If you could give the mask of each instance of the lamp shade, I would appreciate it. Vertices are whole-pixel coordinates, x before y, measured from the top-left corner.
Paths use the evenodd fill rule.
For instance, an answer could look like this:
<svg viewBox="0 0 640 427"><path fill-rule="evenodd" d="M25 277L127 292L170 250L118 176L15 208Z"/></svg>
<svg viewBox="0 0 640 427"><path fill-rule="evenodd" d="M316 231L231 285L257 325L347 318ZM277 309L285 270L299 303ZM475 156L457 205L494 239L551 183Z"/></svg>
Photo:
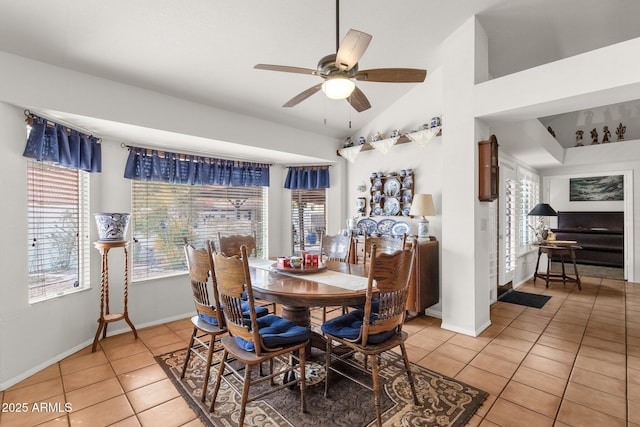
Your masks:
<svg viewBox="0 0 640 427"><path fill-rule="evenodd" d="M528 214L528 216L557 216L557 212L548 204L544 203L538 203Z"/></svg>
<svg viewBox="0 0 640 427"><path fill-rule="evenodd" d="M434 206L433 202L433 198L431 194L416 194L413 198L409 215L414 216L434 216L436 215Z"/></svg>
<svg viewBox="0 0 640 427"><path fill-rule="evenodd" d="M332 99L344 99L350 96L355 88L355 83L349 79L345 77L334 77L326 80L322 85L322 89L326 96Z"/></svg>

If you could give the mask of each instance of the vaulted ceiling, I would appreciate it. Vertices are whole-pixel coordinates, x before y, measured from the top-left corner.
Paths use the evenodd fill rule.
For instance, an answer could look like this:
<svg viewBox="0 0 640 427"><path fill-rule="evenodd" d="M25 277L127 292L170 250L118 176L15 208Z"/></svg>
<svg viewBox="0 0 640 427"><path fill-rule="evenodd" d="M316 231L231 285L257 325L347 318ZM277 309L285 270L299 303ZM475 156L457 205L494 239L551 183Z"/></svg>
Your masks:
<svg viewBox="0 0 640 427"><path fill-rule="evenodd" d="M371 109L357 114L345 101L329 100L320 92L292 108L283 108L282 104L298 93L321 81L316 76L257 70L252 67L259 62L314 68L320 58L336 51L336 5L335 1L287 0L248 0L229 2L202 0L47 0L0 0L0 50L40 61L174 96L338 138L349 135L372 120L415 85L413 84L356 82L372 103ZM351 28L374 35L359 68L407 67L433 70L440 66L441 42L473 15L477 15L488 35L490 75L494 78L639 36L640 1L634 0L407 0L392 2L385 0L343 0L340 5L340 38ZM100 126L102 136L115 135L120 139L124 128L118 123L92 123L91 118L83 118L85 128Z"/></svg>

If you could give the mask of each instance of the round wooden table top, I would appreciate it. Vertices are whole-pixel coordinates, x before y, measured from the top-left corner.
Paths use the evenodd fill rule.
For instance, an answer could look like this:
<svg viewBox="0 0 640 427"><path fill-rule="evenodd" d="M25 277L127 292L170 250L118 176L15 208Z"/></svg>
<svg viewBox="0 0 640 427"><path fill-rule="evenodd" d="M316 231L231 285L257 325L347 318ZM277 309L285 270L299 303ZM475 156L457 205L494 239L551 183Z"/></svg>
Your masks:
<svg viewBox="0 0 640 427"><path fill-rule="evenodd" d="M253 291L255 297L293 307L310 307L359 304L364 302L366 289L355 291L325 284L316 282L313 278L314 274L301 274L293 276L271 271L250 267ZM352 264L334 261L328 261L326 269L362 277L368 277L368 266Z"/></svg>

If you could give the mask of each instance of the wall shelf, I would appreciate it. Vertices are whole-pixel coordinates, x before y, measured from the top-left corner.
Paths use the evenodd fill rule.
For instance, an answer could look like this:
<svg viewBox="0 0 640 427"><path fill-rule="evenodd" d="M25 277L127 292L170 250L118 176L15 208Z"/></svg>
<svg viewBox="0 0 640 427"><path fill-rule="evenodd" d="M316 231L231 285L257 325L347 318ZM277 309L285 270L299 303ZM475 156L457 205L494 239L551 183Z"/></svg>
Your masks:
<svg viewBox="0 0 640 427"><path fill-rule="evenodd" d="M432 139L442 135L442 128L440 125L439 127L418 131L401 134L395 144L396 145L412 142L414 142L425 145ZM366 142L360 146L358 144L351 147L346 147L346 150L352 149L356 152L374 150L375 148L368 142ZM346 155L341 154L341 150L345 150L345 148L337 150L337 155L348 159Z"/></svg>

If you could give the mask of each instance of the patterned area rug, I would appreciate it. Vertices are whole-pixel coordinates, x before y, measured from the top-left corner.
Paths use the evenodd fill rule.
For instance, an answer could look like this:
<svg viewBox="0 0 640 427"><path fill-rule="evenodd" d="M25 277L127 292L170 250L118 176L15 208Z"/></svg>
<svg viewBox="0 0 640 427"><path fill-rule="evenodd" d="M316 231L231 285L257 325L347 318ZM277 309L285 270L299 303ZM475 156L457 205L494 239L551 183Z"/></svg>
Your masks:
<svg viewBox="0 0 640 427"><path fill-rule="evenodd" d="M330 397L324 398L324 381L307 387L307 413L301 414L299 410L299 390L284 389L248 404L245 425L258 427L275 426L342 426L347 427L375 425L375 410L373 392L343 377L333 374L331 380ZM383 422L384 426L463 426L487 397L488 393L412 363L412 370L419 399L423 406L413 406L411 394L405 375L400 375L385 385L382 398ZM212 375L205 404L200 401L204 364L198 357L192 357L184 379L179 379L186 351L182 350L155 357L186 400L206 424L212 426L226 426L237 425L240 407L240 400L223 381L214 412L209 414L208 408L213 392L217 367L212 367ZM311 358L322 371L324 353L314 349ZM388 378L397 375L397 368L389 367L380 372L383 377Z"/></svg>

